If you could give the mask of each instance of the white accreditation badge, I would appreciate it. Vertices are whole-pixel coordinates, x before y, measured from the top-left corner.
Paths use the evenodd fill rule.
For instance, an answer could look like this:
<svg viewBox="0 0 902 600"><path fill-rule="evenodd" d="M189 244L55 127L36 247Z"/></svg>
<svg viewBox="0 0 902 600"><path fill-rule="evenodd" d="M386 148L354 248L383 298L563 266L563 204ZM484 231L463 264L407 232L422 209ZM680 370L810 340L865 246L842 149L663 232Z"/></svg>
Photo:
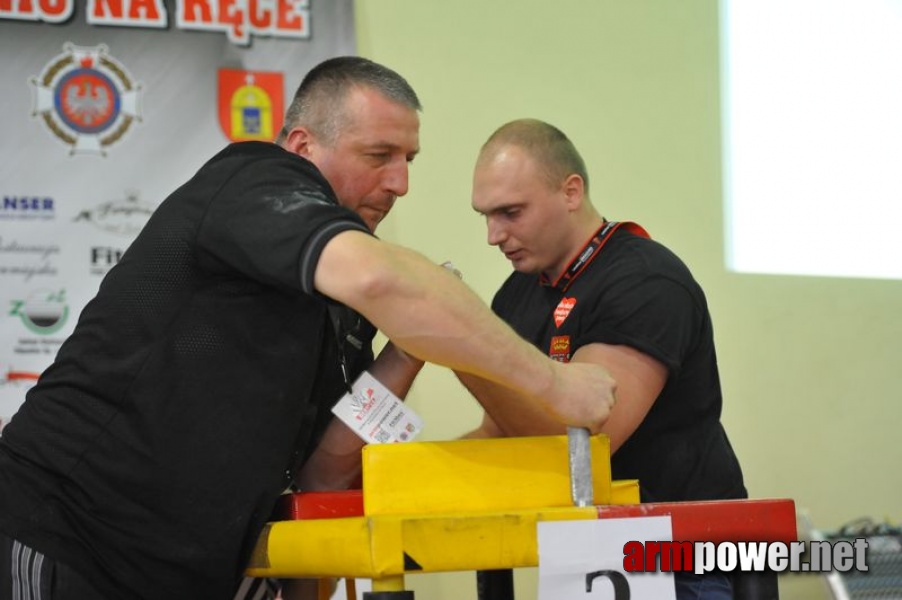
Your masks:
<svg viewBox="0 0 902 600"><path fill-rule="evenodd" d="M345 394L332 409L333 413L367 443L390 443L411 441L422 430L422 419L408 406L377 380L368 371L363 371L354 383L351 392Z"/></svg>

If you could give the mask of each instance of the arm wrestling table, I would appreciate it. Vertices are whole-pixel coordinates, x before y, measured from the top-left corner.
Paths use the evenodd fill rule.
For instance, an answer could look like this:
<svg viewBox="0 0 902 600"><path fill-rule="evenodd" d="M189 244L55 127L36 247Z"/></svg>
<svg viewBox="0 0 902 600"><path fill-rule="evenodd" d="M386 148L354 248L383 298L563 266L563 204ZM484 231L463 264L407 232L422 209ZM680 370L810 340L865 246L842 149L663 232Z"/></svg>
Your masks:
<svg viewBox="0 0 902 600"><path fill-rule="evenodd" d="M670 515L674 540L694 542L751 541L796 541L795 502L786 499L744 500L639 504L638 480L611 481L609 443L604 435L589 436L592 501L590 506L575 506L572 494L568 435L375 445L363 447L363 490L286 494L278 512L279 519L269 523L259 538L247 574L253 577L300 578L364 578L373 580L373 591L363 594L367 600L413 600L413 592L404 589L404 574L476 570L480 600L513 600L512 568L538 566L537 522ZM778 598L776 573L743 573L733 581L737 599L769 600Z"/></svg>

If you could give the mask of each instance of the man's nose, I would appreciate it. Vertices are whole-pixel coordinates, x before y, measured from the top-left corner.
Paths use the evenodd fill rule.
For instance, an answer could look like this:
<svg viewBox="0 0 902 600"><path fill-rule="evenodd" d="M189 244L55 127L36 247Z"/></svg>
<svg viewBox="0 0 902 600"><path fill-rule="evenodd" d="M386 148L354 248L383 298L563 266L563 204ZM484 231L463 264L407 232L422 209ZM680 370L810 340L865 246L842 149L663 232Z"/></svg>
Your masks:
<svg viewBox="0 0 902 600"><path fill-rule="evenodd" d="M408 192L409 182L409 165L406 159L401 159L391 166L386 172L384 183L386 190L398 197L403 196Z"/></svg>
<svg viewBox="0 0 902 600"><path fill-rule="evenodd" d="M487 232L487 243L492 246L496 246L501 244L506 239L507 235L503 226L493 217L490 216L486 218Z"/></svg>

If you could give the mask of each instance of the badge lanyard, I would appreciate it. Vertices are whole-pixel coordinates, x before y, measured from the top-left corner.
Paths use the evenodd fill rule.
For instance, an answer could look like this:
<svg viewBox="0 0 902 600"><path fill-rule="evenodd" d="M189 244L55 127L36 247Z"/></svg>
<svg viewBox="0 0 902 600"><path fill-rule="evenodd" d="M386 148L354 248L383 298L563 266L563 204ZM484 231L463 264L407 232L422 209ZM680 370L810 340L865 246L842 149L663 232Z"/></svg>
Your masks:
<svg viewBox="0 0 902 600"><path fill-rule="evenodd" d="M354 334L359 329L360 321L360 316L352 310L346 307L342 307L328 303L327 307L338 347L340 364L343 378L348 392L352 393L352 385L348 368L347 359L346 348L348 344L352 345L358 350L362 350L363 344ZM347 314L356 316L356 326L350 330L345 329L342 314L343 311Z"/></svg>
<svg viewBox="0 0 902 600"><path fill-rule="evenodd" d="M646 238L650 237L646 230L634 222L621 222L605 221L602 226L585 246L582 251L570 264L556 281L552 283L543 274L540 278L540 283L556 288L562 292L566 291L576 278L595 257L617 229L622 227L634 234Z"/></svg>

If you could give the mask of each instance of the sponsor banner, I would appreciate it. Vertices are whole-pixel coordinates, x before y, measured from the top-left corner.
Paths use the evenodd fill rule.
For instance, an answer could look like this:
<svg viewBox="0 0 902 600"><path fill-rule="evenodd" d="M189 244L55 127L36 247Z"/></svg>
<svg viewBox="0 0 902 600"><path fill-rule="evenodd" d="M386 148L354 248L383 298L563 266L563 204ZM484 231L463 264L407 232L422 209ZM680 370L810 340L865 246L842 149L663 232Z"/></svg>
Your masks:
<svg viewBox="0 0 902 600"><path fill-rule="evenodd" d="M0 149L0 431L21 403L27 390L52 360L106 273L115 265L160 202L230 141L274 139L282 126L283 113L303 75L315 64L332 56L354 54L353 0L250 0L243 2L152 0L24 1L0 2L0 55L17 58L0 63L0 92L3 98L0 127L9 143Z"/></svg>

